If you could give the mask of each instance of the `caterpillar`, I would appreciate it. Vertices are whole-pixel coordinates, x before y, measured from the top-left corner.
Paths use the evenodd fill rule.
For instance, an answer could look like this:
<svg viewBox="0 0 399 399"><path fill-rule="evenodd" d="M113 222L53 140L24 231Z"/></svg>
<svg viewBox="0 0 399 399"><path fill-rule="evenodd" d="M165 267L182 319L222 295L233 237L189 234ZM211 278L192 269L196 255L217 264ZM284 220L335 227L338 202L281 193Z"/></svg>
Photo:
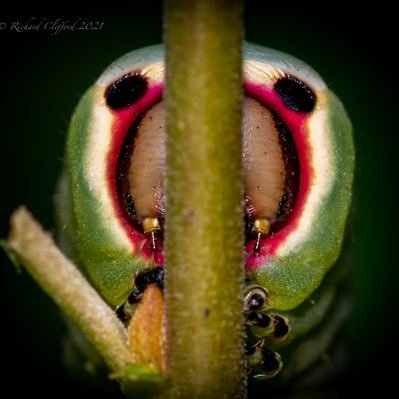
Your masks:
<svg viewBox="0 0 399 399"><path fill-rule="evenodd" d="M244 294L247 329L247 369L255 381L273 378L276 382L291 380L308 371L302 382L317 379L322 369L318 366L349 312L349 301L343 288L348 267L346 260L339 261L350 204L354 165L354 149L351 124L341 103L316 72L303 62L287 54L246 42L243 54L243 120L242 124L244 189L246 286ZM163 232L165 213L166 130L162 97L165 83L165 70L163 46L153 46L131 52L111 64L82 98L72 118L68 135L65 170L59 186L57 201L60 226L64 226L60 240L62 246L81 267L97 290L124 321L131 316L147 285L155 282L161 290L163 274Z"/></svg>

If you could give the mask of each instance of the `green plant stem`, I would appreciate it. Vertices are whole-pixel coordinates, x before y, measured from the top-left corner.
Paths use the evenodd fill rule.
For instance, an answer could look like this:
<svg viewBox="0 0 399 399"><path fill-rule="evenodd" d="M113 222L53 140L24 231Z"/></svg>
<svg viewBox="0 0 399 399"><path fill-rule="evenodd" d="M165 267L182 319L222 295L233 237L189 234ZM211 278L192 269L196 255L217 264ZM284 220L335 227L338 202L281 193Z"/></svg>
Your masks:
<svg viewBox="0 0 399 399"><path fill-rule="evenodd" d="M39 224L24 207L20 207L13 214L11 218L11 228L7 244L8 248L15 253L28 272L49 296L69 315L95 347L108 365L113 371L118 371L129 365L133 360L126 343L125 329L114 313L87 281L74 264L66 258L58 248L49 234L45 232Z"/></svg>
<svg viewBox="0 0 399 399"><path fill-rule="evenodd" d="M241 119L242 88L241 73L242 28L241 17L241 2L237 0L201 0L191 1L167 0L165 12L165 32L167 71L165 100L167 112L168 144L166 246L166 293L167 369L171 379L170 398L242 398L245 394L245 377L242 302L244 221L243 214Z"/></svg>

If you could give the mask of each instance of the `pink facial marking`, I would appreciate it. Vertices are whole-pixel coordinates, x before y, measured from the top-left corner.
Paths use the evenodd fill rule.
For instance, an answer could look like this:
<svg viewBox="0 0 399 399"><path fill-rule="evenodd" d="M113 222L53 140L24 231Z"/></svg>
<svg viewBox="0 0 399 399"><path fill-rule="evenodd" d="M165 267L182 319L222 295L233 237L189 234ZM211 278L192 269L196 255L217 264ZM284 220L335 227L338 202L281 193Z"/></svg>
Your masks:
<svg viewBox="0 0 399 399"><path fill-rule="evenodd" d="M267 258L276 254L279 248L294 230L297 226L309 193L310 183L313 177L312 160L312 154L307 132L307 125L309 114L296 112L288 108L274 91L272 86L268 86L245 81L244 86L245 94L257 100L278 115L292 133L299 159L300 171L300 181L294 209L284 226L274 234L266 236L262 240L260 249L256 255L253 251L256 240L252 239L246 243L246 269L267 265ZM162 99L163 84L149 85L143 95L134 104L122 109L109 109L113 116L112 133L113 137L107 160L108 179L108 186L116 214L122 226L130 240L134 251L149 260L153 260L155 264L162 265L164 261L162 240L158 240L157 251L152 250L150 237L141 232L133 227L122 208L117 185L117 168L119 155L126 136L130 128L139 116Z"/></svg>
<svg viewBox="0 0 399 399"><path fill-rule="evenodd" d="M138 117L152 106L162 99L163 87L162 83L153 85L149 84L142 97L133 104L123 109L110 110L114 118L112 126L112 140L107 162L108 178L107 177L109 189L116 214L127 235L132 243L133 250L149 260L153 260L155 264L163 264L162 239L158 243L158 250L154 253L151 247L151 239L143 233L135 229L129 221L122 207L118 193L117 180L117 168L119 156L126 136L130 128Z"/></svg>
<svg viewBox="0 0 399 399"><path fill-rule="evenodd" d="M273 111L282 119L292 133L299 159L300 171L300 178L299 187L294 209L287 222L281 229L274 234L263 238L259 252L254 255L253 250L255 244L255 240L251 240L246 243L246 268L254 268L265 265L267 257L275 255L280 247L288 237L291 232L294 231L297 226L305 204L309 191L310 184L313 174L313 170L311 165L312 155L307 132L307 122L309 118L308 114L295 112L286 107L280 97L273 91L273 87L260 84L255 84L248 81L244 81L244 89L247 95L256 99Z"/></svg>

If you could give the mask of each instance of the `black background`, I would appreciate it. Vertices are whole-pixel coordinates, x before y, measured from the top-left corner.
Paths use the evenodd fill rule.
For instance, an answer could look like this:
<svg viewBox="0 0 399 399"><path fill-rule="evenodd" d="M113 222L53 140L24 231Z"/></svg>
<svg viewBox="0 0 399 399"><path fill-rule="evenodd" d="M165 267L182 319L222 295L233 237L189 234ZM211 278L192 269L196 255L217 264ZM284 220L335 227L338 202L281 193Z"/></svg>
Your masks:
<svg viewBox="0 0 399 399"><path fill-rule="evenodd" d="M350 341L351 369L345 381L352 385L346 389L352 392L362 390L384 392L394 383L394 369L386 363L397 358L396 332L398 272L396 257L397 235L397 163L398 129L397 66L392 57L396 55L394 11L381 2L371 8L364 6L348 10L349 4L334 2L318 4L302 1L286 1L279 4L260 1L247 1L245 15L246 40L284 51L302 59L315 68L344 103L353 123L357 150L357 166L354 202L355 221L349 229L355 250L355 272L354 281L355 307L347 333ZM29 17L68 20L83 19L104 22L101 31L60 32L15 32L6 28L0 31L1 59L0 63L1 93L0 99L1 177L0 237L6 237L10 212L21 203L26 204L47 229L52 230L54 226L52 204L54 189L61 165L65 136L70 116L81 95L97 78L105 67L116 58L133 49L162 42L162 10L160 2L114 2L107 4L85 1L73 10L72 2L63 10L56 11L37 5L31 10L0 11L0 22L27 21ZM0 258L0 349L0 360L5 370L0 377L2 389L10 388L14 394L39 394L45 397L84 393L91 388L66 376L61 363L60 344L65 329L55 305L31 280L27 274L18 275L2 252ZM101 396L106 392L90 390L91 394ZM111 397L121 396L116 389ZM58 393L54 394L54 385L58 386Z"/></svg>

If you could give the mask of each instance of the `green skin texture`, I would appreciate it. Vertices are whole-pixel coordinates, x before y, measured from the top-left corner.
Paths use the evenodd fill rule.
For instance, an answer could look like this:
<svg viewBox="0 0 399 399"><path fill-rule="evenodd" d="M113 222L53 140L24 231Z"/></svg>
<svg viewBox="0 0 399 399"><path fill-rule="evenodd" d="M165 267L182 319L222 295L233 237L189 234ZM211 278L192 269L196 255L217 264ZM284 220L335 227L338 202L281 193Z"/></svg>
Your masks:
<svg viewBox="0 0 399 399"><path fill-rule="evenodd" d="M146 262L138 256L126 251L121 250L120 246L108 229L106 224L102 222L102 217L97 199L93 194L86 179L84 164L88 144L86 132L90 129L90 116L92 108L93 94L95 87L91 87L84 95L79 104L77 109L72 118L68 136L67 148L66 169L70 172L63 176L58 197L59 209L65 213L58 215L62 226L67 226L62 242L72 258L81 266L104 299L112 306L117 306L124 302L134 287L132 281L135 272L147 266Z"/></svg>
<svg viewBox="0 0 399 399"><path fill-rule="evenodd" d="M98 201L89 186L86 176L85 161L87 157L88 140L94 99L97 87L93 86L83 96L72 118L68 136L65 174L61 182L57 199L60 227L67 226L62 230L60 241L66 251L81 266L104 299L114 308L124 302L133 288L132 278L136 271L149 266L148 261L120 246L102 217ZM354 149L350 122L340 101L330 90L326 89L320 93L326 98L328 114L328 125L332 127L331 139L333 143L333 183L327 195L317 206L317 217L310 234L304 238L290 254L282 257L269 257L266 266L250 271L251 276L258 283L267 287L271 297L270 309L281 311L288 311L297 307L302 303L318 288L327 272L337 260L341 249L347 217L350 205L354 163ZM154 61L150 51L145 49L130 53L123 58L126 64L135 64L135 58ZM245 48L257 53L257 58L268 64L268 50L262 55L262 47L247 44ZM273 52L275 58L281 57L283 53ZM291 63L296 62L292 57L288 57Z"/></svg>
<svg viewBox="0 0 399 399"><path fill-rule="evenodd" d="M256 270L254 277L259 284L267 287L272 299L274 308L280 310L289 310L294 308L304 301L320 284L325 274L337 260L341 250L347 217L350 207L352 184L354 168L354 149L351 124L340 101L331 91L327 91L328 109L328 122L334 133L331 137L333 141L334 155L334 182L327 197L318 203L316 222L312 225L312 234L307 236L295 249L292 254L284 257L276 257L270 260L267 267L262 267Z"/></svg>
<svg viewBox="0 0 399 399"><path fill-rule="evenodd" d="M351 268L352 258L351 243L346 239L341 256L335 265L326 274L322 283L310 298L294 309L282 313L288 318L291 329L285 341L275 343L271 341L266 341L266 348L278 352L282 357L284 365L281 372L273 379L264 384L262 380L254 381L254 388L259 395L263 388L267 395L283 386L290 380L289 388L294 389L301 389L308 385L319 384L323 381L330 380L342 371L345 361L342 351L336 349L337 344L342 344L336 337L342 325L348 318L352 307L351 290ZM321 353L328 354L331 361L327 362L320 358ZM251 342L256 343L257 339L248 330L248 336ZM264 313L274 313L274 309Z"/></svg>
<svg viewBox="0 0 399 399"><path fill-rule="evenodd" d="M352 305L351 292L351 281L350 277L352 256L350 243L347 241L342 255L336 264L326 275L321 285L311 296L312 301L306 301L296 308L283 314L290 320L291 330L286 340L278 344L271 344L269 348L281 354L285 365L282 371L272 383L277 384L297 377L299 384L304 384L304 372L308 373L308 367L313 366L321 372L323 368L327 371L325 378L332 378L335 374L339 373L342 366L338 358L339 354L329 348L336 343L338 333L342 325L350 315ZM332 357L332 361L326 362L319 358L321 353L327 353ZM298 379L297 374L302 378Z"/></svg>

